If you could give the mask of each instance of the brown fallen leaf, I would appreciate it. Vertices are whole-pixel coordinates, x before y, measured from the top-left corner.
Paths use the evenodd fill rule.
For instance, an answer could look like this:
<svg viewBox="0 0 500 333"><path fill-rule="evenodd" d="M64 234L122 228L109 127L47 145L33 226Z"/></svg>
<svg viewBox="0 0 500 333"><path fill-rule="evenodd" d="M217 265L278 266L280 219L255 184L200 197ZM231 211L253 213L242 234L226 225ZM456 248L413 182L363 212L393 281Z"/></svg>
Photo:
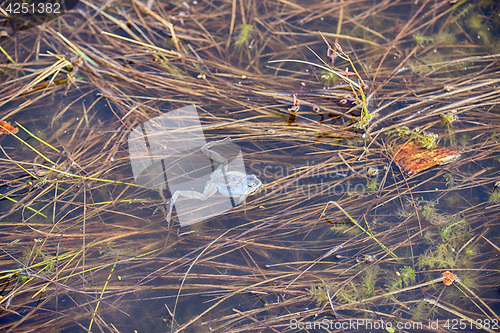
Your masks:
<svg viewBox="0 0 500 333"><path fill-rule="evenodd" d="M443 282L446 286L450 286L457 278L457 275L454 274L449 271L447 271L442 273L443 277L444 277Z"/></svg>
<svg viewBox="0 0 500 333"><path fill-rule="evenodd" d="M411 176L436 165L440 165L449 163L459 158L461 154L458 151L443 147L437 147L431 150L419 147L414 141L409 141L400 145L394 149L395 154L394 159L399 168Z"/></svg>
<svg viewBox="0 0 500 333"><path fill-rule="evenodd" d="M14 127L8 122L4 121L0 121L0 135L3 134L15 134L18 132L18 128Z"/></svg>

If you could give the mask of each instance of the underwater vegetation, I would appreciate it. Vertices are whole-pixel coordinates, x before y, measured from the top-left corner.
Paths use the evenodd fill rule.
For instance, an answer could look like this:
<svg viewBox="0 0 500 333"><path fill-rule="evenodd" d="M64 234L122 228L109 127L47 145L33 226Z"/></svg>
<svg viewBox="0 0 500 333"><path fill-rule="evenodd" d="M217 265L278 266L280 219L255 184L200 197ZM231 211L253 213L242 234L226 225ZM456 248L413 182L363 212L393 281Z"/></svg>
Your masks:
<svg viewBox="0 0 500 333"><path fill-rule="evenodd" d="M22 256L19 261L23 263L27 266L35 264L39 265L44 267L44 272L47 273L51 272L55 268L56 258L48 253L37 246L32 247L34 248L25 247L22 252Z"/></svg>
<svg viewBox="0 0 500 333"><path fill-rule="evenodd" d="M368 179L367 182L366 187L368 191L372 191L372 192L377 190L379 185L378 180L379 179L373 178L372 179Z"/></svg>
<svg viewBox="0 0 500 333"><path fill-rule="evenodd" d="M447 113L441 113L440 115L442 124L448 128L450 131L456 121L459 119L457 115L457 111L455 110L453 110Z"/></svg>
<svg viewBox="0 0 500 333"><path fill-rule="evenodd" d="M439 203L439 201L426 201L422 200L419 204L419 208L421 209L422 216L429 222L434 225L441 226L446 225L448 222L449 217L446 215L439 213L436 207Z"/></svg>
<svg viewBox="0 0 500 333"><path fill-rule="evenodd" d="M447 173L444 175L443 176L445 180L445 184L447 188L453 188L455 185L455 180L453 174L449 173Z"/></svg>
<svg viewBox="0 0 500 333"><path fill-rule="evenodd" d="M458 214L450 216L439 212L437 206L440 201L427 201L421 200L417 206L425 220L438 228L439 228L437 234L445 241L455 241L461 238L465 238L470 237L470 226L466 219L462 217ZM433 230L429 230L429 234L432 234Z"/></svg>
<svg viewBox="0 0 500 333"><path fill-rule="evenodd" d="M414 141L420 145L420 147L430 150L436 147L438 135L430 132L422 131L417 127L411 130L406 126L400 126L402 127L397 127L393 129L386 131L386 135L390 136L391 135L396 135L406 140L410 140Z"/></svg>
<svg viewBox="0 0 500 333"><path fill-rule="evenodd" d="M434 201L428 201L421 199L415 201L415 206L424 221L430 224L423 236L429 246L423 248L421 253L417 254L417 265L419 272L424 273L428 269L432 270L437 269L466 269L473 266L472 258L479 255L478 247L471 243L473 236L470 225L466 218L459 213L454 215L450 215L440 212L441 205L438 200ZM406 266L400 272L401 279L395 279L393 276L386 285L387 291L393 291L415 281L415 272L412 267ZM409 202L399 209L399 218L404 219L412 218L416 215L412 213L412 206Z"/></svg>
<svg viewBox="0 0 500 333"><path fill-rule="evenodd" d="M416 280L416 273L414 268L409 266L405 266L399 270L396 274L390 276L387 281L385 285L387 292L393 292L408 286L415 284Z"/></svg>
<svg viewBox="0 0 500 333"><path fill-rule="evenodd" d="M321 72L320 70L320 75L319 77L322 83L326 86L333 86L339 82L339 78L336 74L331 72L331 71L322 70Z"/></svg>
<svg viewBox="0 0 500 333"><path fill-rule="evenodd" d="M436 44L449 45L453 45L457 43L457 39L454 33L444 31L439 33L438 33L428 36L430 35L424 35L418 32L413 35L413 39L418 45L422 46L426 44Z"/></svg>
<svg viewBox="0 0 500 333"><path fill-rule="evenodd" d="M455 133L453 129L454 125L455 122L459 119L457 115L457 110L453 110L447 113L441 113L440 115L441 119L441 123L446 127L448 133L451 146L455 146L456 145L455 140Z"/></svg>
<svg viewBox="0 0 500 333"><path fill-rule="evenodd" d="M325 283L321 286L313 286L309 289L309 293L311 298L316 304L316 306L320 307L323 306L329 302L329 297L327 291L328 286Z"/></svg>
<svg viewBox="0 0 500 333"><path fill-rule="evenodd" d="M380 271L380 267L377 265L372 265L365 268L359 279L360 284L353 282L348 283L348 284L335 292L336 288L330 283L323 281L323 284L318 286L313 286L308 290L310 298L319 306L324 306L329 301L327 289L331 295L336 293L336 301L343 303L351 303L374 296L376 293L376 285Z"/></svg>
<svg viewBox="0 0 500 333"><path fill-rule="evenodd" d="M477 42L485 47L488 51L498 53L500 47L500 43L498 39L498 32L500 27L500 23L497 17L493 19L490 18L487 13L492 11L499 4L494 1L485 0L475 2L469 6L465 7L457 16L464 24L468 31ZM498 13L494 14L498 16Z"/></svg>
<svg viewBox="0 0 500 333"><path fill-rule="evenodd" d="M439 235L445 240L449 239L453 237L462 233L464 233L470 230L470 226L466 220L457 216L453 216L449 221L446 226L442 228L439 232Z"/></svg>
<svg viewBox="0 0 500 333"><path fill-rule="evenodd" d="M253 34L254 32L254 26L250 24L242 24L238 26L236 30L238 33L234 38L234 45L237 47L241 47L250 42Z"/></svg>
<svg viewBox="0 0 500 333"><path fill-rule="evenodd" d="M400 271L399 273L401 273L399 275L404 286L408 286L415 283L416 281L416 276L415 271L412 267L408 266L404 266Z"/></svg>
<svg viewBox="0 0 500 333"><path fill-rule="evenodd" d="M363 291L359 288L357 287L355 283L351 282L350 282L345 286L343 286L343 288L337 292L337 294L336 298L338 302L346 304L357 302L362 294L363 296Z"/></svg>
<svg viewBox="0 0 500 333"><path fill-rule="evenodd" d="M369 267L365 269L365 271L362 278L363 294L364 297L370 297L374 295L375 293L375 285L377 281L377 277L380 271L380 267L377 265L373 265Z"/></svg>
<svg viewBox="0 0 500 333"><path fill-rule="evenodd" d="M456 267L456 261L457 259L454 253L454 251L450 244L443 243L437 246L437 248L425 250L427 251L418 257L418 264L417 264L420 268L427 267L431 269L439 268L446 269L451 269Z"/></svg>
<svg viewBox="0 0 500 333"><path fill-rule="evenodd" d="M500 202L500 190L497 186L497 188L491 192L489 196L488 203L493 204L499 204Z"/></svg>
<svg viewBox="0 0 500 333"><path fill-rule="evenodd" d="M414 306L411 308L412 320L418 321L426 319L430 319L435 318L438 314L437 308L432 306L432 305L427 302L423 300L419 302L418 301L417 306Z"/></svg>
<svg viewBox="0 0 500 333"><path fill-rule="evenodd" d="M410 59L408 62L408 66L412 72L421 75L427 74L436 70L437 68L436 64L440 64L444 62L446 58L438 52L429 52L422 56L417 59Z"/></svg>

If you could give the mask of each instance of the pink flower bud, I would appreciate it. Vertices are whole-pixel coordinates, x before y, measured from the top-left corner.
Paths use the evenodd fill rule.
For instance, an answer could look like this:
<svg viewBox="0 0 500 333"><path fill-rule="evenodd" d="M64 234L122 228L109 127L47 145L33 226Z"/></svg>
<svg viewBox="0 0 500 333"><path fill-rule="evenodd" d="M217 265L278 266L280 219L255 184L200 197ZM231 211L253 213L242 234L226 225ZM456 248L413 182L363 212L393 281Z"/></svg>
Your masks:
<svg viewBox="0 0 500 333"><path fill-rule="evenodd" d="M341 47L339 43L335 43L335 48L338 52L343 53L342 47Z"/></svg>

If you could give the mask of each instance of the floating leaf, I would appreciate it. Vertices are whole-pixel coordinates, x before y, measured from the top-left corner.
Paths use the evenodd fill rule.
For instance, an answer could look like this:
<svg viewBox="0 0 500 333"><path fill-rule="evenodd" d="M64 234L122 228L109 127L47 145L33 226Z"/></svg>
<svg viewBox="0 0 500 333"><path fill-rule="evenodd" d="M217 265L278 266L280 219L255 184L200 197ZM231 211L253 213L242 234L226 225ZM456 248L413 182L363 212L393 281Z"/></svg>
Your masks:
<svg viewBox="0 0 500 333"><path fill-rule="evenodd" d="M425 170L434 166L450 163L460 157L460 152L443 147L438 147L430 150L420 147L413 141L410 141L395 148L395 154L394 159L399 168L409 175L414 175L421 171Z"/></svg>
<svg viewBox="0 0 500 333"><path fill-rule="evenodd" d="M0 121L0 134L15 134L18 132L18 128L14 127L8 122L4 121Z"/></svg>
<svg viewBox="0 0 500 333"><path fill-rule="evenodd" d="M443 282L446 286L449 286L456 280L457 276L449 271L447 271L442 273L443 277L444 277Z"/></svg>

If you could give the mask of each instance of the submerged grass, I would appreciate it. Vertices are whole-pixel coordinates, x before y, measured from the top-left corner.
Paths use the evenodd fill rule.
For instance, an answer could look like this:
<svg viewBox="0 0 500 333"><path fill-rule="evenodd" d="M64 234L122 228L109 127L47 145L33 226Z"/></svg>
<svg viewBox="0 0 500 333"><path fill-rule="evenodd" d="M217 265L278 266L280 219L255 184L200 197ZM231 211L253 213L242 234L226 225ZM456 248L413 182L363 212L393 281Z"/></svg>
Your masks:
<svg viewBox="0 0 500 333"><path fill-rule="evenodd" d="M20 133L0 135L0 229L0 330L8 332L52 331L205 331L208 326L217 332L291 331L290 320L312 321L318 318L404 322L438 320L441 333L448 318L463 318L477 324L497 320L498 300L490 294L498 279L499 165L499 62L497 4L486 1L449 3L349 1L304 3L293 1L142 2L136 0L113 6L82 1L76 9L41 27L1 35L0 118L20 127ZM229 137L241 147L248 171L264 182L264 192L248 198L247 203L202 223L183 228L163 220L161 194L135 184L127 149L128 134L146 121L187 104L196 104L207 142ZM411 177L401 172L393 162L393 150L400 138L385 134L399 130L429 148L451 145L461 152L462 158L450 164L433 167ZM443 271L451 271L459 277L449 285L444 284ZM435 133L431 144L422 133Z"/></svg>

